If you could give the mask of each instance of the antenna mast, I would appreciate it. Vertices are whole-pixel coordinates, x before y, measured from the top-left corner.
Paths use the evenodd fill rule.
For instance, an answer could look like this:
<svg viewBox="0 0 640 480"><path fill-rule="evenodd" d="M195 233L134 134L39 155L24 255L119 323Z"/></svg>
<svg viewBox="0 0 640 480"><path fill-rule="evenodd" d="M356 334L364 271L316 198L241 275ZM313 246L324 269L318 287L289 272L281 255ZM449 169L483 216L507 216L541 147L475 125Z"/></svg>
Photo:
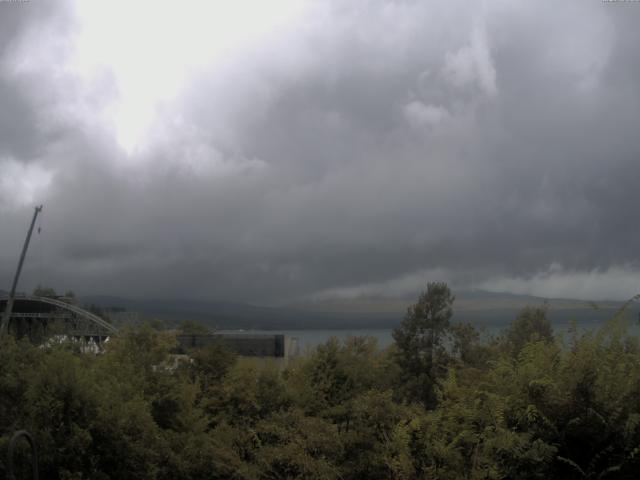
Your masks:
<svg viewBox="0 0 640 480"><path fill-rule="evenodd" d="M28 248L34 227L38 214L42 211L43 205L35 207L34 214L25 241L19 261L5 310L0 325L0 340L7 331L12 311L15 294L19 278L21 272Z"/></svg>

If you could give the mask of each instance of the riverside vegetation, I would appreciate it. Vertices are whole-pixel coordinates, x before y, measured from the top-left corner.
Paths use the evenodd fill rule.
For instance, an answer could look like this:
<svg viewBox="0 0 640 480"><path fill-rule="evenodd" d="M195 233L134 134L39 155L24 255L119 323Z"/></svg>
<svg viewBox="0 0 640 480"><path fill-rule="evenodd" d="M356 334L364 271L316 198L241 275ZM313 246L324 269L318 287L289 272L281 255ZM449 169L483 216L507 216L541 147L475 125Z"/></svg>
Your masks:
<svg viewBox="0 0 640 480"><path fill-rule="evenodd" d="M637 479L640 471L640 341L628 332L628 321L622 312L596 331L571 330L563 335L554 334L544 309L526 308L501 335L484 339L471 324L449 324L454 299L445 283L431 283L394 332L395 345L381 351L371 338L351 338L343 342L332 339L306 356L291 360L284 368L267 360L239 358L218 345L191 352L191 360L173 366L170 356L176 336L149 326L125 329L108 343L103 355L84 355L72 344L43 348L9 338L0 346L0 448L5 452L10 433L23 428L31 430L39 445L41 478L52 479L389 479L594 479L598 478ZM0 465L0 478L6 475L3 455Z"/></svg>

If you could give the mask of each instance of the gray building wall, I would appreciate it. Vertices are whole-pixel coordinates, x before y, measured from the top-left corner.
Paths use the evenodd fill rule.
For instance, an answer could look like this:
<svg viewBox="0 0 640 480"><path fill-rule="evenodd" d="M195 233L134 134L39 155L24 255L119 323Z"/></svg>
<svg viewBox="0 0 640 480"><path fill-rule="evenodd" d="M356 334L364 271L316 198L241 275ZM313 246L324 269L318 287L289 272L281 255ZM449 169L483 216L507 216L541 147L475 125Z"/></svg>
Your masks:
<svg viewBox="0 0 640 480"><path fill-rule="evenodd" d="M280 334L230 334L223 333L219 334L181 334L177 335L178 342L182 350L187 350L193 348L204 347L215 343L219 343L230 350L242 356L282 357L287 357L296 353L297 347L297 342L290 337Z"/></svg>

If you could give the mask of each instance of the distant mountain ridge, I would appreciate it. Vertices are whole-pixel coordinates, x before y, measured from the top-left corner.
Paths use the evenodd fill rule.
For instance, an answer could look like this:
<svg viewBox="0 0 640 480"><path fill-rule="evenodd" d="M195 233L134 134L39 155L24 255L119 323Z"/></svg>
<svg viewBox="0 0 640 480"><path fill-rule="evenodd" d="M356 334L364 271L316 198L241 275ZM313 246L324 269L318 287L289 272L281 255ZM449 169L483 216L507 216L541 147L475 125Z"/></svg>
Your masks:
<svg viewBox="0 0 640 480"><path fill-rule="evenodd" d="M277 307L259 306L235 302L190 300L186 299L141 300L120 297L95 295L80 297L81 304L107 308L120 307L129 311L138 312L142 319L159 319L175 326L184 320L198 321L211 327L225 329L347 329L393 328L398 325L404 316L407 307L415 301L400 299L365 298L353 299L340 299L300 302ZM596 303L570 299L547 299L531 296L475 291L457 293L454 305L454 320L467 321L477 324L508 324L524 306L538 306L547 305L551 322L568 322L572 317L578 320L599 321L611 317L624 302L608 301ZM633 305L631 309L633 315L637 317L638 305Z"/></svg>
<svg viewBox="0 0 640 480"><path fill-rule="evenodd" d="M454 292L455 297L454 310L461 311L480 311L502 309L520 309L526 306L540 306L547 305L549 309L570 309L593 308L595 304L599 308L612 309L619 308L624 302L609 301L595 302L589 302L580 300L559 298L551 299L527 295L490 292L477 290L471 291ZM415 299L405 299L370 297L362 297L351 299L333 299L310 301L295 303L289 306L294 309L306 311L356 311L367 312L378 311L404 313L407 307L414 303Z"/></svg>
<svg viewBox="0 0 640 480"><path fill-rule="evenodd" d="M396 321L395 317L385 313L367 313L345 314L333 312L301 312L286 308L258 306L240 303L190 300L183 299L163 300L140 300L103 296L83 296L80 301L85 305L95 305L101 308L119 307L139 313L143 319L157 319L176 325L185 320L197 321L212 327L223 329L286 329L309 328L341 328L346 318L350 326L344 328L373 328L385 328Z"/></svg>

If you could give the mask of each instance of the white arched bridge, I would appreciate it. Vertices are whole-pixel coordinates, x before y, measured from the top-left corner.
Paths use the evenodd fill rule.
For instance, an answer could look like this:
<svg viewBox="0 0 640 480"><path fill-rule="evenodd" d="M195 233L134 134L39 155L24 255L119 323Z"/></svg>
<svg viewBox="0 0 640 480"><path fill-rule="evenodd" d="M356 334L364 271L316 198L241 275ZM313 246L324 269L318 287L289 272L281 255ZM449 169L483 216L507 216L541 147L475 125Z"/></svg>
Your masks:
<svg viewBox="0 0 640 480"><path fill-rule="evenodd" d="M73 338L100 343L118 331L114 326L99 316L69 302L54 298L30 295L15 295L8 326L8 331L18 337L26 336L35 341L43 340L54 335L62 335ZM9 296L0 297L0 312L4 312L7 307Z"/></svg>

